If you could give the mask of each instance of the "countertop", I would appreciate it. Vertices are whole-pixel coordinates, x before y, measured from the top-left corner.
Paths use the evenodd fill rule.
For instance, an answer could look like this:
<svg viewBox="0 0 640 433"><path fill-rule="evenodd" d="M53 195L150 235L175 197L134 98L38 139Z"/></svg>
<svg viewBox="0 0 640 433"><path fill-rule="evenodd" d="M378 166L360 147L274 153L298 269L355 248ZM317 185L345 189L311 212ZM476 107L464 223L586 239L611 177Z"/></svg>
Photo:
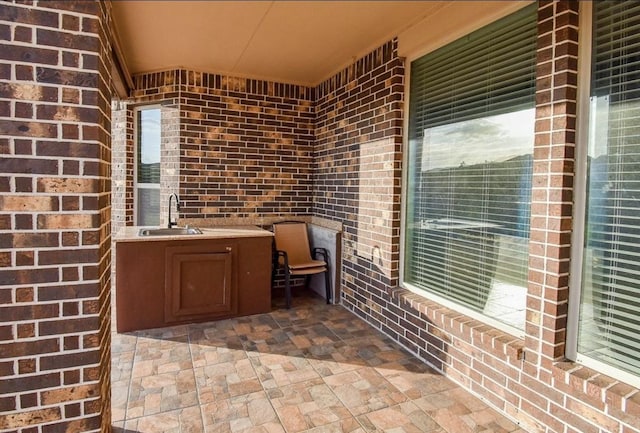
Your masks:
<svg viewBox="0 0 640 433"><path fill-rule="evenodd" d="M218 239L227 238L256 237L272 237L273 233L255 226L221 226L213 228L200 228L203 234L179 235L147 236L139 236L140 229L149 228L156 228L158 227L127 226L120 230L115 237L115 242L143 242L156 241Z"/></svg>

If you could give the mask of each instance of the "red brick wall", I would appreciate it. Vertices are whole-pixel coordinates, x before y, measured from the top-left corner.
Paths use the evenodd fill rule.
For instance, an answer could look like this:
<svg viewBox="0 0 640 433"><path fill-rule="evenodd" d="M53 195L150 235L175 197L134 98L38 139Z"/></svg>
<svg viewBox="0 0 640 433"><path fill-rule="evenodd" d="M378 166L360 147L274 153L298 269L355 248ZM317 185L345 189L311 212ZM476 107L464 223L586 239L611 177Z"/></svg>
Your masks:
<svg viewBox="0 0 640 433"><path fill-rule="evenodd" d="M576 131L578 40L578 5L567 2L542 2L538 11L538 40L536 102L536 115L531 223L526 335L525 341L526 361L523 365L523 378L528 382L539 381L547 387L546 394L560 400L561 394L553 388L554 364L564 358L566 335L572 218L574 155ZM549 416L535 397L540 391L524 386L521 406L524 411L556 429L563 428L563 420L570 420L576 417L556 400L555 420Z"/></svg>
<svg viewBox="0 0 640 433"><path fill-rule="evenodd" d="M260 218L310 214L312 203L313 123L312 89L302 86L245 79L181 70L136 76L135 104L157 103L168 100L178 107L180 114L180 131L179 194L182 202L181 217L190 219L211 218Z"/></svg>
<svg viewBox="0 0 640 433"><path fill-rule="evenodd" d="M316 102L314 192L314 215L343 222L343 301L356 312L378 323L382 320L380 307L387 295L388 288L398 286L399 271L401 160L404 77L403 61L397 56L397 41L393 39L315 88Z"/></svg>
<svg viewBox="0 0 640 433"><path fill-rule="evenodd" d="M96 2L40 2L37 6L28 1L3 2L0 11L0 173L0 380L0 431L35 431L45 423L50 431L96 431L109 424L109 386L110 344L109 340L110 242L110 135L109 45L105 27L109 12L107 5Z"/></svg>

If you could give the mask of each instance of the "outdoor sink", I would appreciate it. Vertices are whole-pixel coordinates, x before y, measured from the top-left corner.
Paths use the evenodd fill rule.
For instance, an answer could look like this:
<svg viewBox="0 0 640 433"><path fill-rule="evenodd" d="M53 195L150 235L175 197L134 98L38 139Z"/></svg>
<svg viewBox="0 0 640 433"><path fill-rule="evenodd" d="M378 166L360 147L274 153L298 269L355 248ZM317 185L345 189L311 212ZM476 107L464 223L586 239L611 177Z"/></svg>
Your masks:
<svg viewBox="0 0 640 433"><path fill-rule="evenodd" d="M172 236L191 235L195 235L202 234L202 232L199 228L191 227L177 227L175 228L160 228L140 229L139 236Z"/></svg>

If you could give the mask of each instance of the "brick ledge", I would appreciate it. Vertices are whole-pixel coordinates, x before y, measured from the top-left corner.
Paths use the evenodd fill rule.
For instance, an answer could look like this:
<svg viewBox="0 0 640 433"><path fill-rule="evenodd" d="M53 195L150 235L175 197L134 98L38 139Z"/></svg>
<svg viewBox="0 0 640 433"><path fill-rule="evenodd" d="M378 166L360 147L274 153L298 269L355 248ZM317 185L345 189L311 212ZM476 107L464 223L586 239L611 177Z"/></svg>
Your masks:
<svg viewBox="0 0 640 433"><path fill-rule="evenodd" d="M391 298L409 306L427 319L458 338L469 342L494 355L500 354L506 360L513 364L522 361L524 357L524 339L516 337L463 314L450 309L405 288L395 288L390 291Z"/></svg>
<svg viewBox="0 0 640 433"><path fill-rule="evenodd" d="M389 294L396 305L407 306L420 316L455 337L467 342L480 349L500 358L514 366L521 366L524 359L525 347L524 339L516 337L463 314L459 313L405 288L389 289ZM585 397L580 399L586 405L619 419L621 423L634 426L640 417L640 389L605 375L593 369L571 361L566 360L553 363L551 387L575 396L577 391Z"/></svg>
<svg viewBox="0 0 640 433"><path fill-rule="evenodd" d="M640 389L601 373L591 368L572 361L565 360L553 364L552 379L554 388L567 388L571 390L580 392L589 398L587 403L601 409L607 408L608 412L615 411L617 417L624 423L626 418L633 418L636 423L640 417Z"/></svg>

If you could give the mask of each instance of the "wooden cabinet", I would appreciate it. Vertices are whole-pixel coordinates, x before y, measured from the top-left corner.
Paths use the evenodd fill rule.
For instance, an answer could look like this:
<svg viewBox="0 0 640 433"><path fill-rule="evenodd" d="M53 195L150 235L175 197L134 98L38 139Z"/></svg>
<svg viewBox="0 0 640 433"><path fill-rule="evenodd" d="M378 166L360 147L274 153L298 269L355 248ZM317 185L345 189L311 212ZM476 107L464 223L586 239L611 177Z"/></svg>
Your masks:
<svg viewBox="0 0 640 433"><path fill-rule="evenodd" d="M168 323L203 317L211 318L236 314L238 301L236 280L233 276L233 244L218 245L213 249L200 246L186 247L167 247L165 251L165 322Z"/></svg>
<svg viewBox="0 0 640 433"><path fill-rule="evenodd" d="M271 236L205 239L194 236L188 239L166 240L118 240L116 244L116 328L118 332L123 332L269 312L271 308L270 278L271 274Z"/></svg>

